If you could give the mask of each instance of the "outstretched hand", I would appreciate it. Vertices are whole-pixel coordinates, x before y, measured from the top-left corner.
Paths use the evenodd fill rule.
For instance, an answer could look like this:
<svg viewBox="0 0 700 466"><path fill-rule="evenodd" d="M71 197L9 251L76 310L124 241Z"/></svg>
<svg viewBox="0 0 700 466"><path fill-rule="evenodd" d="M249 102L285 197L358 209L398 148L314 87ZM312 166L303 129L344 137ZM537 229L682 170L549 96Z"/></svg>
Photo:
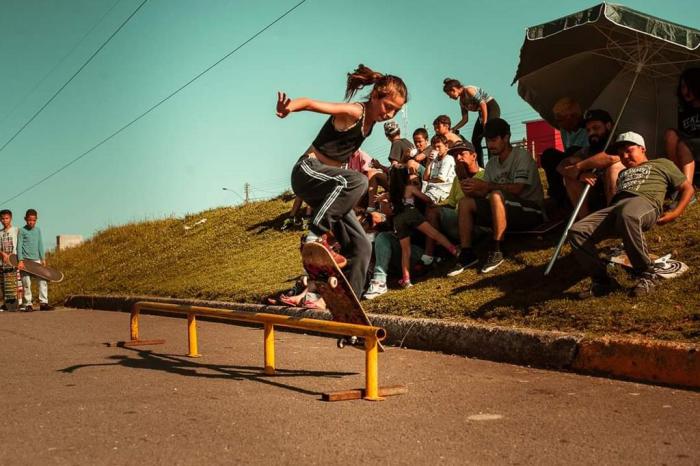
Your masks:
<svg viewBox="0 0 700 466"><path fill-rule="evenodd" d="M290 105L291 99L284 92L278 92L278 98L276 108L276 114L279 118L283 118L287 116L291 111Z"/></svg>

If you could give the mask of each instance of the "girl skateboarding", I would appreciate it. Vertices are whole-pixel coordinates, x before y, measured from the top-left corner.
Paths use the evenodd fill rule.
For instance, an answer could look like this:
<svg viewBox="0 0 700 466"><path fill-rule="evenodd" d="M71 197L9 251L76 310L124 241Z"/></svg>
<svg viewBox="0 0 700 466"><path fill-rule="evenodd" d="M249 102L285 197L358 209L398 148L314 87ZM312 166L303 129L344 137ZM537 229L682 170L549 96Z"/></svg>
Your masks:
<svg viewBox="0 0 700 466"><path fill-rule="evenodd" d="M348 75L344 102L323 102L307 98L290 99L284 92L278 92L276 115L282 119L293 112L310 111L330 115L310 146L298 160L292 169L291 182L293 191L312 208L311 224L305 242L318 241L328 247L328 236L332 235L341 245L341 255L330 250L339 267L348 266L346 273L349 282L357 296L361 297L371 256L372 246L352 208L368 190L367 178L358 172L349 170L344 165L370 134L375 123L393 118L406 102L408 98L406 84L398 77L379 73L363 65L359 65L357 69ZM362 102L349 102L357 91L368 86L373 86L368 99Z"/></svg>

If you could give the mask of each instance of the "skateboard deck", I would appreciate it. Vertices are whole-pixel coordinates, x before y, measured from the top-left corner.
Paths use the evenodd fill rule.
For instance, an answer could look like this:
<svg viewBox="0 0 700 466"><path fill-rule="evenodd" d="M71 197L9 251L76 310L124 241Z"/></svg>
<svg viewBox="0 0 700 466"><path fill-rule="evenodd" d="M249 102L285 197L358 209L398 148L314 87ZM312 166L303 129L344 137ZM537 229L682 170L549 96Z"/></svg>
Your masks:
<svg viewBox="0 0 700 466"><path fill-rule="evenodd" d="M26 260L24 263L25 267L23 271L29 274L39 278L53 282L61 282L64 277L63 273L53 268L44 266L39 263L30 260ZM18 260L16 255L12 254L9 258L10 264L14 267L18 267Z"/></svg>
<svg viewBox="0 0 700 466"><path fill-rule="evenodd" d="M19 301L17 273L17 269L3 264L2 269L2 280L4 304L8 311L17 311Z"/></svg>
<svg viewBox="0 0 700 466"><path fill-rule="evenodd" d="M324 299L327 309L336 321L362 325L372 325L362 306L352 288L341 270L337 265L328 251L323 245L314 242L303 245L302 254L303 265L309 276L309 282L314 284L316 291ZM379 350L383 352L383 346L379 343ZM338 346L342 347L341 339Z"/></svg>
<svg viewBox="0 0 700 466"><path fill-rule="evenodd" d="M655 273L661 277L667 279L678 277L690 269L684 262L671 259L671 253L660 257L654 254L650 254L649 257L654 263ZM613 250L609 257L609 261L614 264L620 265L631 270L632 266L630 261L624 250L618 248Z"/></svg>

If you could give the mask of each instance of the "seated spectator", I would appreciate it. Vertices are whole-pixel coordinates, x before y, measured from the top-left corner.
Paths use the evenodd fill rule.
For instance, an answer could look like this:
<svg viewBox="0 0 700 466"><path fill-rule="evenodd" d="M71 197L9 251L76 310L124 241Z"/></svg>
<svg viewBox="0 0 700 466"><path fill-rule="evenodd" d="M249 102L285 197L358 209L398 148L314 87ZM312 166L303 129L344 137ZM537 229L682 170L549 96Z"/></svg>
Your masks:
<svg viewBox="0 0 700 466"><path fill-rule="evenodd" d="M427 130L424 128L417 128L413 134L413 141L417 152L407 161L406 166L412 174L418 175L419 178L422 179L429 154L433 149L429 142L430 140Z"/></svg>
<svg viewBox="0 0 700 466"><path fill-rule="evenodd" d="M401 246L402 268L402 278L398 284L404 288L411 287L410 270L411 234L414 229L421 232L447 249L453 256L457 256L457 248L446 237L427 222L425 218L416 207L416 198L429 205L433 202L428 196L422 193L416 183L410 181L410 176L407 167L394 167L390 173L390 198L394 216L394 232L398 238Z"/></svg>
<svg viewBox="0 0 700 466"><path fill-rule="evenodd" d="M545 172L548 185L548 196L555 201L557 206L561 208L570 207L568 198L561 174L557 171L557 167L563 159L572 155L589 145L585 124L580 106L578 102L568 97L558 99L553 108L553 112L557 128L560 132L564 148L563 152L555 148L549 148L543 151L540 160L541 166Z"/></svg>
<svg viewBox="0 0 700 466"><path fill-rule="evenodd" d="M624 168L617 155L611 155L604 151L611 134L613 119L607 111L597 109L588 111L584 115L585 126L588 136L589 146L581 149L573 155L562 160L557 169L562 176L571 204L577 205L586 184L597 186L596 190L591 190L589 198L584 201L578 214L579 219L588 215L592 209L602 208L609 204L614 194L618 174Z"/></svg>
<svg viewBox="0 0 700 466"><path fill-rule="evenodd" d="M464 196L461 186L461 181L470 178L483 179L484 171L477 163L477 155L472 142L463 142L454 145L447 153L455 158L455 170L456 176L453 181L449 194L446 199L438 205L431 205L427 207L425 216L431 225L452 239L459 240L458 216L457 209L459 202ZM425 254L420 258L425 265L431 265L433 260L435 241L428 237L426 241Z"/></svg>
<svg viewBox="0 0 700 466"><path fill-rule="evenodd" d="M546 219L543 208L543 191L536 163L525 148L512 146L510 141L511 133L509 124L501 118L494 118L486 123L484 134L487 141L487 146L491 157L486 166L483 179L467 178L461 181L462 190L465 196L459 203L458 213L461 250L457 265L450 275L459 274L466 268L477 264L478 260L472 248L472 236L475 225L490 226L493 231L492 242L487 259L480 269L482 273L490 272L504 262L500 246L507 230L528 230L540 224Z"/></svg>
<svg viewBox="0 0 700 466"><path fill-rule="evenodd" d="M688 180L696 186L700 187L700 68L691 68L685 70L681 75L679 82L678 93L679 106L678 111L678 130L670 129L666 131L666 151L668 156L685 175Z"/></svg>
<svg viewBox="0 0 700 466"><path fill-rule="evenodd" d="M458 134L454 133L451 129L451 120L449 116L445 115L440 115L434 120L433 124L434 130L437 135L441 135L446 137L448 146L450 147L456 143L463 140Z"/></svg>
<svg viewBox="0 0 700 466"><path fill-rule="evenodd" d="M437 133L431 140L431 144L435 150L429 156L429 162L423 176L423 192L431 199L433 203L438 203L445 199L449 194L450 189L455 176L455 162L454 158L448 156L448 142L446 137Z"/></svg>
<svg viewBox="0 0 700 466"><path fill-rule="evenodd" d="M625 251L639 280L631 292L632 296L639 297L650 293L658 284L659 279L654 270L653 263L648 254L643 232L657 224L661 225L671 222L681 215L693 195L692 185L670 159L662 158L651 160L647 158L644 139L638 133L629 132L619 135L613 147L626 168L619 174L616 193L610 206L593 213L573 225L568 234L577 261L592 278L591 288L578 296L582 299L609 294L612 289L612 283L607 273L606 264L599 260L595 244L604 238L622 237ZM679 202L675 208L662 214L662 207L666 192L671 189L680 191Z"/></svg>
<svg viewBox="0 0 700 466"><path fill-rule="evenodd" d="M378 187L380 186L387 190L388 184L389 168L405 163L408 158L416 153L415 146L409 140L402 138L399 126L395 121L389 121L384 124L384 131L387 138L391 143L389 157L390 166L384 166L377 160L373 158L372 167L377 171L369 181L368 193L369 197L369 205L372 209L376 209Z"/></svg>

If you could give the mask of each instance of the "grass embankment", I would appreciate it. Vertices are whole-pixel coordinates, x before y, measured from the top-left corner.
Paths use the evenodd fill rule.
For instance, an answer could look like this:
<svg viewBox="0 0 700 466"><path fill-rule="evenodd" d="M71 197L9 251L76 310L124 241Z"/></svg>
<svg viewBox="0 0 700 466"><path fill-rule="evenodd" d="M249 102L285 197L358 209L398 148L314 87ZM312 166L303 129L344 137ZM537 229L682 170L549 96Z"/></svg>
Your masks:
<svg viewBox="0 0 700 466"><path fill-rule="evenodd" d="M607 297L585 301L576 300L575 295L586 283L566 247L549 277L542 275L560 233L556 232L543 238L515 236L509 238L505 245L506 263L490 274L482 275L470 270L454 278L443 277L452 262L437 267L408 290L397 289L371 302L364 302L368 312L459 320L473 320L495 324L598 334L624 334L682 341L700 342L700 204L695 202L678 222L647 232L648 246L656 254L670 253L690 266L692 270L679 278L665 281L657 292L643 299L629 298L624 289ZM279 199L233 208L214 209L180 219L173 218L109 228L78 247L50 256L50 264L66 272L64 283L50 286L52 301L60 301L70 294L137 294L247 302L259 302L265 295L288 288L300 272L299 232L280 232L279 228L291 204ZM633 283L623 271L616 269L613 274L624 287ZM183 228L205 218L206 222L187 230Z"/></svg>

